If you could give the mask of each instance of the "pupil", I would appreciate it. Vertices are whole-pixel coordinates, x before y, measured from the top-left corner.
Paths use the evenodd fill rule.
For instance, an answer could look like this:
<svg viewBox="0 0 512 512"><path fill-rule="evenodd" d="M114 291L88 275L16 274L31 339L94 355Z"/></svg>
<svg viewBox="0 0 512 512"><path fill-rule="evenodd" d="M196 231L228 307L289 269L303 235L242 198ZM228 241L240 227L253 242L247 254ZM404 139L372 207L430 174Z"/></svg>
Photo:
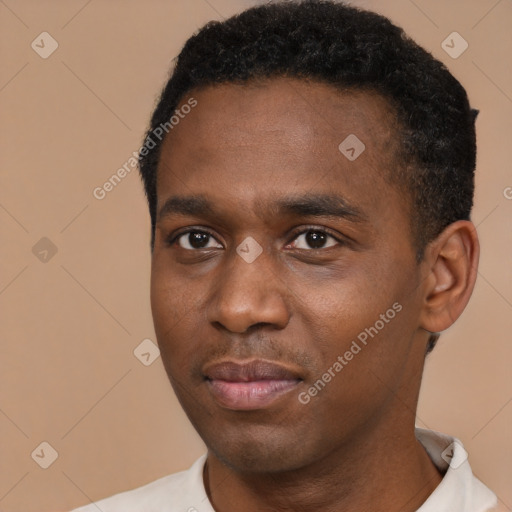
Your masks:
<svg viewBox="0 0 512 512"><path fill-rule="evenodd" d="M194 233L190 233L189 236L189 242L192 247L196 248L200 248L205 247L203 246L207 244L207 239L209 235L205 233L200 233L196 232Z"/></svg>
<svg viewBox="0 0 512 512"><path fill-rule="evenodd" d="M324 245L325 241L325 233L311 231L306 234L306 240L309 245L314 248L320 248Z"/></svg>

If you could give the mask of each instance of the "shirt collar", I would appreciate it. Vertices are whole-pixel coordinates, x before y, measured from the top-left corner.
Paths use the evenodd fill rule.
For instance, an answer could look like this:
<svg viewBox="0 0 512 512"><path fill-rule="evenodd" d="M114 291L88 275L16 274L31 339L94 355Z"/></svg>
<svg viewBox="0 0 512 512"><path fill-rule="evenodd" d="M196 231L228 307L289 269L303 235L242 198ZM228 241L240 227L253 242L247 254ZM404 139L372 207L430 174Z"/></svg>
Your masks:
<svg viewBox="0 0 512 512"><path fill-rule="evenodd" d="M473 475L468 459L468 455L461 442L456 438L437 432L416 427L416 437L423 446L434 464L444 476L439 485L417 512L484 512L492 509L497 503L497 499L494 493L489 489Z"/></svg>

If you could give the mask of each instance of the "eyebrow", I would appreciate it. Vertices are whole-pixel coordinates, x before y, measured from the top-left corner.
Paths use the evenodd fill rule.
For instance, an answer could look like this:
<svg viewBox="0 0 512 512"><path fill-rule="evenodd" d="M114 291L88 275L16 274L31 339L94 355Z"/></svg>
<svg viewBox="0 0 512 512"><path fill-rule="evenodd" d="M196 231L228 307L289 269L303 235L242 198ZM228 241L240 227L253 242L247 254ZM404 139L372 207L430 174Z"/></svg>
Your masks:
<svg viewBox="0 0 512 512"><path fill-rule="evenodd" d="M269 216L280 215L292 215L300 217L320 217L348 219L354 222L366 221L367 217L360 209L350 204L343 198L337 195L323 194L306 194L302 195L288 196L271 203L258 201L257 204L263 209L267 208ZM205 197L201 195L195 196L172 196L165 201L157 216L158 222L164 218L178 215L182 216L213 217L219 216L213 204Z"/></svg>

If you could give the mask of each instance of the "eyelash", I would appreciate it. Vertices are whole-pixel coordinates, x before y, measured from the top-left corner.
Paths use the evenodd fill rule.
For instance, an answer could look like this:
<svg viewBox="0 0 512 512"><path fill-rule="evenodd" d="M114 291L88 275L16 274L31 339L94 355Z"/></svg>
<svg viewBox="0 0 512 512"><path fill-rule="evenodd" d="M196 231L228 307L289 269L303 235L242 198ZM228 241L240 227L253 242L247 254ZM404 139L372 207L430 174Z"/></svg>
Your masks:
<svg viewBox="0 0 512 512"><path fill-rule="evenodd" d="M173 246L183 236L192 233L200 233L208 235L213 238L219 243L211 232L205 228L197 229L192 228L170 235L165 242L167 246ZM322 233L334 239L340 245L345 245L347 243L324 228L320 228L313 226L309 226L295 233L287 245L297 238L301 235L306 233L313 232ZM297 249L309 252L325 250L334 247L330 246L325 248ZM185 250L193 252L199 251L201 249L183 249Z"/></svg>

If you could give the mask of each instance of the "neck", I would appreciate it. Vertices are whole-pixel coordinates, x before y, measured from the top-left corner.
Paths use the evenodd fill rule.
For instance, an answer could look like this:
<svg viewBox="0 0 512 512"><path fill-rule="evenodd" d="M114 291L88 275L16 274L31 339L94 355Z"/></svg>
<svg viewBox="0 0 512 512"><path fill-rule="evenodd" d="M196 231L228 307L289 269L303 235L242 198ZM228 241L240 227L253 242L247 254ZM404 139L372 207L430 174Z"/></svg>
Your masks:
<svg viewBox="0 0 512 512"><path fill-rule="evenodd" d="M209 498L217 512L228 512L234 510L249 512L273 511L286 512L298 511L306 512L322 510L326 512L342 512L352 510L371 510L375 512L415 512L439 484L442 478L423 447L416 439L414 433L414 424L401 423L408 428L396 429L397 422L395 417L389 430L380 425L371 432L362 428L358 435L324 458L298 470L279 473L241 473L225 465L211 451L208 456L208 465L205 475L205 485Z"/></svg>

